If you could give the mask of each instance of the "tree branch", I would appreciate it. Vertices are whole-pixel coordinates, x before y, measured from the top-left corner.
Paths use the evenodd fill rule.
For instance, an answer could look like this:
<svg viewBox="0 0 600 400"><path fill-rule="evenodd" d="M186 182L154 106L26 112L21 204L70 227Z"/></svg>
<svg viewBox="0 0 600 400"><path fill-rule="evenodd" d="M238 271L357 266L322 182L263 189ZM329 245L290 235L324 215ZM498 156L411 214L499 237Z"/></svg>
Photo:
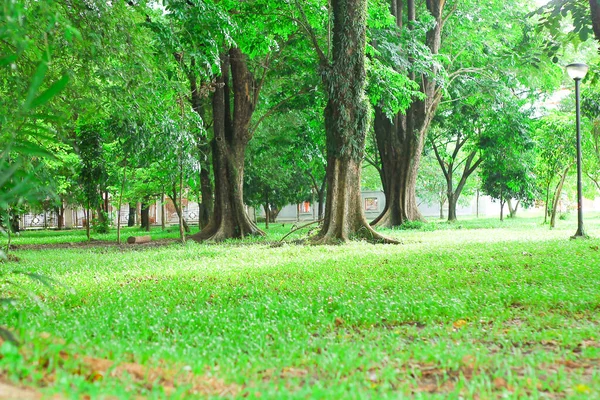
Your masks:
<svg viewBox="0 0 600 400"><path fill-rule="evenodd" d="M292 99L300 95L308 92L310 88L304 88L296 93L284 99L270 109L258 119L258 121L252 126L250 130L251 134L253 134L261 123L267 118L273 114L277 109Z"/></svg>
<svg viewBox="0 0 600 400"><path fill-rule="evenodd" d="M296 20L302 27L308 35L314 47L320 61L321 66L324 67L330 63L328 58L320 47L318 43L318 39L314 30L311 26L305 13L303 8L298 0L295 0L296 7L300 13L302 20Z"/></svg>

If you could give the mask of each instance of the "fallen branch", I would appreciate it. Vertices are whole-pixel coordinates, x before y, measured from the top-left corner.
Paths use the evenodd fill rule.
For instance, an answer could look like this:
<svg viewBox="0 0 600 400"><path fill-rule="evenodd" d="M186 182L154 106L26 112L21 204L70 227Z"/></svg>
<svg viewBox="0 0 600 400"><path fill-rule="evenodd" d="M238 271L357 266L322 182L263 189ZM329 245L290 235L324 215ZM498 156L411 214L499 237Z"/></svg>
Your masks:
<svg viewBox="0 0 600 400"><path fill-rule="evenodd" d="M285 238L286 238L293 233L306 227L314 224L323 222L323 219L315 221L304 225L293 229L285 235L279 240L280 243L283 242Z"/></svg>
<svg viewBox="0 0 600 400"><path fill-rule="evenodd" d="M128 237L127 242L129 244L138 244L149 243L151 240L151 236L147 236L134 236Z"/></svg>

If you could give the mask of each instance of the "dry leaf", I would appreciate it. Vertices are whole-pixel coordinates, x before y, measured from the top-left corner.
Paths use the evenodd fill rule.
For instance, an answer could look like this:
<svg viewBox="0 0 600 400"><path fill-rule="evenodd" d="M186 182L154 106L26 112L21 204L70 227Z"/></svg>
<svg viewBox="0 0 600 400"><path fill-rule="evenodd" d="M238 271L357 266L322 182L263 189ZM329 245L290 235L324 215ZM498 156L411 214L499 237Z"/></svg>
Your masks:
<svg viewBox="0 0 600 400"><path fill-rule="evenodd" d="M459 319L453 323L453 327L456 329L459 329L465 327L468 323L467 321L463 319Z"/></svg>

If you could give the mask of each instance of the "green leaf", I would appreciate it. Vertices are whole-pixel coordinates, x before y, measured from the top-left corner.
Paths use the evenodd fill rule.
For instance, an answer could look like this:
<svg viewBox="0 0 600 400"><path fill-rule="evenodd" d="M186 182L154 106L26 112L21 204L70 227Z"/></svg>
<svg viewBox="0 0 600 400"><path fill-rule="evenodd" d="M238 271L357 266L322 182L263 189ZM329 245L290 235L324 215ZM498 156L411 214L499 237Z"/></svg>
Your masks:
<svg viewBox="0 0 600 400"><path fill-rule="evenodd" d="M15 54L11 54L4 57L0 58L0 67L8 65L12 63L17 60L17 55Z"/></svg>
<svg viewBox="0 0 600 400"><path fill-rule="evenodd" d="M42 105L49 101L53 97L65 88L69 81L69 75L62 75L64 76L53 84L45 91L31 102L30 108L34 108Z"/></svg>
<svg viewBox="0 0 600 400"><path fill-rule="evenodd" d="M36 97L38 90L42 83L48 70L48 62L46 58L40 62L32 79L28 92L27 98L23 106L25 112L31 108L31 104ZM47 56L44 57L47 58Z"/></svg>

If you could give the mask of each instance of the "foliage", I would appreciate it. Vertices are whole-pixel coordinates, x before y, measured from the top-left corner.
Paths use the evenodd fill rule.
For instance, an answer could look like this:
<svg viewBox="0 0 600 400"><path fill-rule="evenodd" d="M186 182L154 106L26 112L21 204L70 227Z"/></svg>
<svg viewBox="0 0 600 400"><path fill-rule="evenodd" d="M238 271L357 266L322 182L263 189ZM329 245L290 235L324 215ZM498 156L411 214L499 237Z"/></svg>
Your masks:
<svg viewBox="0 0 600 400"><path fill-rule="evenodd" d="M557 51L566 44L570 44L575 45L575 47L593 37L592 21L590 11L590 2L587 0L551 0L545 5L536 10L531 16L538 14L537 31L548 31L549 38L545 44L544 49L549 57L552 57L554 62L558 62ZM570 23L566 24L564 23L567 16Z"/></svg>
<svg viewBox="0 0 600 400"><path fill-rule="evenodd" d="M303 167L303 162L295 162L299 158L305 158L309 155L303 153L306 147L299 143L302 139L302 132L306 129L302 116L290 114L270 119L267 129L258 132L249 146L246 161L244 180L244 190L245 202L253 207L268 206L273 210L279 210L289 204L295 204L311 200L312 184L308 173ZM286 129L282 130L283 125Z"/></svg>
<svg viewBox="0 0 600 400"><path fill-rule="evenodd" d="M532 137L532 121L530 117L531 110L523 107L524 101L509 93L504 93L491 110L497 111L499 118L496 123L481 133L478 145L482 151L484 160L481 166L480 174L483 192L500 201L502 206L504 202L513 199L520 201L524 205L530 205L537 197L534 172L535 162L535 147Z"/></svg>
<svg viewBox="0 0 600 400"><path fill-rule="evenodd" d="M584 91L582 98L582 112L589 122L589 128L582 133L582 144L584 156L583 159L583 168L587 176L595 185L598 191L600 191L600 91L595 87Z"/></svg>

